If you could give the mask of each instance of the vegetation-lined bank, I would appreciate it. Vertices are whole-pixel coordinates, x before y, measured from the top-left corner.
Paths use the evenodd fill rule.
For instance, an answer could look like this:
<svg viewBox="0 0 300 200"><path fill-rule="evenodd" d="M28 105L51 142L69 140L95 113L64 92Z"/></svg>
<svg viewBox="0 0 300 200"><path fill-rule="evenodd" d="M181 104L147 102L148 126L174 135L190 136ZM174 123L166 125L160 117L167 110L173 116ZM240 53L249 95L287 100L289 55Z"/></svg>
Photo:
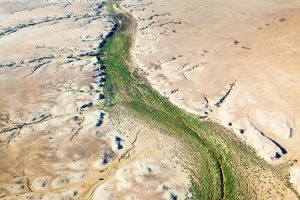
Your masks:
<svg viewBox="0 0 300 200"><path fill-rule="evenodd" d="M138 73L130 68L132 63L130 52L132 41L130 26L125 26L124 19L121 27L114 36L106 40L106 44L101 48L99 53L101 58L102 65L106 67L107 76L104 91L107 107L113 112L122 115L122 113L117 113L125 109L129 110L133 114L141 118L147 122L160 128L165 132L176 137L186 144L187 152L187 157L183 158L186 163L185 167L190 170L192 183L191 190L194 199L256 199L256 192L250 179L252 177L247 169L254 168L258 171L252 173L262 173L271 170L261 160L257 158L252 150L245 145L228 130L215 123L206 121L201 121L195 116L189 114L178 108L169 102L167 98L163 97L149 86ZM125 17L125 21L130 19L130 17Z"/></svg>

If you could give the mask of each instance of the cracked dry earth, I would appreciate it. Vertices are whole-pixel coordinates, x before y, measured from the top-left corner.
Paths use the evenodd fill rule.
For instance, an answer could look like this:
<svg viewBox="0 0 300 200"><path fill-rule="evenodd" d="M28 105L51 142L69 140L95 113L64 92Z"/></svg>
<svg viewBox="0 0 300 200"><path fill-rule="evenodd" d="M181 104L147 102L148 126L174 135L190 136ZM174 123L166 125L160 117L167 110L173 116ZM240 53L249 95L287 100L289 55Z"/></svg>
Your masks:
<svg viewBox="0 0 300 200"><path fill-rule="evenodd" d="M203 118L212 119L233 130L239 137L256 150L259 155L271 164L288 172L296 190L300 193L300 148L298 148L300 140L300 105L299 101L300 97L299 49L300 17L299 13L300 5L299 1L293 0L289 1L267 0L263 1L231 0L227 1L215 0L197 0L189 1L167 0L126 0L120 5L127 11L132 13L138 24L138 28L133 53L135 61L153 87L172 102L182 108Z"/></svg>
<svg viewBox="0 0 300 200"><path fill-rule="evenodd" d="M115 27L112 21L105 16L106 9L105 2L97 2L89 1L85 3L56 1L1 1L0 6L0 134L0 198L4 200L23 199L130 199L169 199L182 198L188 193L187 189L189 185L187 172L183 169L182 164L175 151L183 148L181 143L127 114L116 119L112 118L104 109L103 102L102 88L105 78L105 68L99 64L99 60L88 53L96 51L100 43Z"/></svg>

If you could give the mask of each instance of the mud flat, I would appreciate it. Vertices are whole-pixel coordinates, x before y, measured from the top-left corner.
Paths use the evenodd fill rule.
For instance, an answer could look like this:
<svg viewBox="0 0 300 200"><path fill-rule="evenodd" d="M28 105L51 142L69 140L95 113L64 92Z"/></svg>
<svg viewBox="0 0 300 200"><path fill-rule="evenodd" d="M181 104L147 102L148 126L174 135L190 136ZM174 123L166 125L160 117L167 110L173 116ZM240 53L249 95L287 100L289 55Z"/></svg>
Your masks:
<svg viewBox="0 0 300 200"><path fill-rule="evenodd" d="M108 17L106 3L101 1L81 3L76 1L15 1L0 1L0 103L0 199L122 199L135 198L146 199L150 196L158 199L183 198L188 192L189 184L188 173L183 167L174 150L183 148L181 142L142 122L133 116L120 116L121 120L112 119L104 105L105 97L103 91L106 77L105 66L100 65L97 53L99 44L115 30L115 23Z"/></svg>
<svg viewBox="0 0 300 200"><path fill-rule="evenodd" d="M298 146L299 140L300 88L299 59L297 55L299 51L299 13L300 5L298 1L291 1L284 3L275 0L261 1L208 1L204 0L191 2L183 1L163 1L149 0L145 1L127 0L121 4L122 8L133 14L138 24L134 46L132 53L137 66L153 87L172 102L181 108L202 118L213 120L234 131L242 140L255 149L258 155L278 169L284 168L284 173L288 176L296 189L300 192L299 166L300 152Z"/></svg>

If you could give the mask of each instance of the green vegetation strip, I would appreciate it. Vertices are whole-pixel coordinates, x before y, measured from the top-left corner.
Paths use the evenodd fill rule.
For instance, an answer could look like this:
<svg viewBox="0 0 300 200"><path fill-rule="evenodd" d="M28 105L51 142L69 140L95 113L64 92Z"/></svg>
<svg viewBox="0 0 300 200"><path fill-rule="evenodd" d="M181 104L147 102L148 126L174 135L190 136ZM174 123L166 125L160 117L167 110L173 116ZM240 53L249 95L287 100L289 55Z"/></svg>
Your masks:
<svg viewBox="0 0 300 200"><path fill-rule="evenodd" d="M191 179L192 183L191 190L194 199L255 199L255 190L248 184L247 175L243 168L254 165L263 166L261 160L256 158L253 151L247 147L228 130L215 123L207 121L201 121L195 116L188 114L172 104L164 97L150 87L136 71L132 72L130 67L131 61L130 51L132 40L130 35L124 26L111 38L107 40L106 45L100 49L99 54L102 60L102 64L106 66L107 80L105 84L104 91L106 98L106 103L111 112L118 112L124 108L151 124L180 139L186 146L188 154L186 159L182 158L186 161L186 167L191 173Z"/></svg>

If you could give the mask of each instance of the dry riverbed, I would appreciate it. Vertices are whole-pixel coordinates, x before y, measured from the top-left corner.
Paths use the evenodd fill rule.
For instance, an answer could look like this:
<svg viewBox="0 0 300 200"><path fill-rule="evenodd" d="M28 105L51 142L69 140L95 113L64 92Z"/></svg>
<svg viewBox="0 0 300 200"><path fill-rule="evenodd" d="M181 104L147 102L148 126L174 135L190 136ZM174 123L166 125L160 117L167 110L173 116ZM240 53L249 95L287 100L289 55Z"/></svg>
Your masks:
<svg viewBox="0 0 300 200"><path fill-rule="evenodd" d="M106 66L102 65L97 53L105 38L112 36L117 28L107 10L106 1L28 1L10 1L0 0L0 186L0 198L5 200L22 199L126 199L183 199L190 196L190 172L186 169L191 155L199 152L187 152L187 145L180 142L180 132L176 138L169 135L158 127L121 106L117 108L118 113L110 111L105 103L103 87L107 82ZM126 10L134 16L137 22L137 27L132 55L137 68L142 76L147 78L152 87L168 98L171 102L202 119L212 119L232 130L264 159L276 167L271 169L262 162L246 164L241 160L234 173L240 173L247 182L245 190L253 191L261 199L297 199L296 195L283 180L282 176L287 175L300 193L300 152L297 146L299 142L299 81L300 75L297 67L300 63L296 56L299 51L299 2L293 0L285 3L273 0L250 2L245 0L224 2L219 0L210 1L144 0L125 0L118 11ZM225 164L220 165L222 194L226 194L225 188L231 187L223 177L230 179L230 174L223 176ZM233 163L240 157L230 154ZM222 155L217 149L215 153ZM206 167L205 163L197 163Z"/></svg>

